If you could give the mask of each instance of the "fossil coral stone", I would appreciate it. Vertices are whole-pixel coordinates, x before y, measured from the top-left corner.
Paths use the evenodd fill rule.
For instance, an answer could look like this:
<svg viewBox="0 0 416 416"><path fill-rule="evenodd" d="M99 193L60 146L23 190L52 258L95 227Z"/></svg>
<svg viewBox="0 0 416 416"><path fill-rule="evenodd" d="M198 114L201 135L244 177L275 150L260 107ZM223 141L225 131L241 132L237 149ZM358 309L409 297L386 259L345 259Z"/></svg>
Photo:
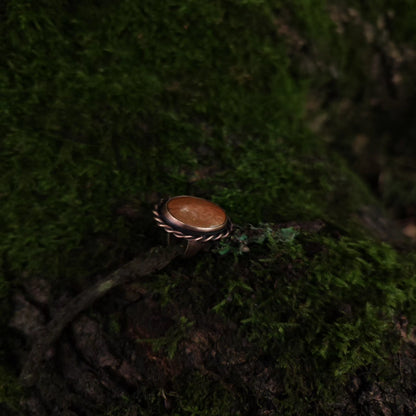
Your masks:
<svg viewBox="0 0 416 416"><path fill-rule="evenodd" d="M213 231L223 228L227 221L227 217L223 209L217 205L207 200L200 198L189 196L179 196L173 198L168 201L166 207L169 214L178 221L189 227Z"/></svg>

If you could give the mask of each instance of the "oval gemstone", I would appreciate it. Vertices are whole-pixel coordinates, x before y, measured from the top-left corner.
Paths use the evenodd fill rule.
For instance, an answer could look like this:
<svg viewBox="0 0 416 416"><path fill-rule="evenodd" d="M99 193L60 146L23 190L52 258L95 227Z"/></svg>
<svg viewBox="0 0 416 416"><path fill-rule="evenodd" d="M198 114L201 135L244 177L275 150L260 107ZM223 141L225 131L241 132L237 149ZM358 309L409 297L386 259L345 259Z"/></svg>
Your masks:
<svg viewBox="0 0 416 416"><path fill-rule="evenodd" d="M217 205L207 200L200 198L189 196L180 196L170 199L167 203L167 210L174 218L184 224L192 227L208 229L217 229L226 224L227 217L223 209Z"/></svg>

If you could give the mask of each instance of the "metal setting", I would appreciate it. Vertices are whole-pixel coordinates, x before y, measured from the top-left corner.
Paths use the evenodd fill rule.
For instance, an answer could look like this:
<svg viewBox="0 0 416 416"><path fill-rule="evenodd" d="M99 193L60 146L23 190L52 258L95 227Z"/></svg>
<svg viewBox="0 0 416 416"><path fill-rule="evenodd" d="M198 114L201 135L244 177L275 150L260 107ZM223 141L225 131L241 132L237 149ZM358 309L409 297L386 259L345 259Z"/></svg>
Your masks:
<svg viewBox="0 0 416 416"><path fill-rule="evenodd" d="M186 239L187 245L184 256L189 257L197 253L205 242L216 241L229 236L232 229L232 224L230 220L223 210L217 205L204 199L185 195L174 197L162 201L153 209L154 218L158 226L171 235L179 239ZM214 210L216 215L216 219L223 218L222 223L218 223L207 227L207 223L203 226L199 226L194 223L192 224L186 223L184 219L178 219L169 209L169 205L173 200L176 204L180 202L180 198L186 198L199 204L205 205L205 208Z"/></svg>

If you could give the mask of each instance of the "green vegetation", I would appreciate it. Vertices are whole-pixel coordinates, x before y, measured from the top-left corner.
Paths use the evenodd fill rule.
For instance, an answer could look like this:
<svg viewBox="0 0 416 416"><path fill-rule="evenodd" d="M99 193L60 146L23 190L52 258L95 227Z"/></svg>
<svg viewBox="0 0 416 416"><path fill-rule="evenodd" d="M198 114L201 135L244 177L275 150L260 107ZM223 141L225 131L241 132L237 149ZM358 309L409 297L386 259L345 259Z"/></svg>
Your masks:
<svg viewBox="0 0 416 416"><path fill-rule="evenodd" d="M397 350L399 342L394 326L399 314L404 314L414 322L416 310L413 303L416 288L415 273L415 256L401 256L387 244L347 237L336 238L329 232L321 231L319 235L307 233L295 233L292 228L274 232L267 226L265 234L248 244L250 253L239 252L239 241L232 243L224 255L202 258L191 282L187 277L188 270L184 270L183 280L177 273L171 285L165 276L150 285L165 298L170 298L170 305L189 304L189 315L198 321L206 316L236 323L238 328L235 345L250 345L242 350L246 360L267 360L270 373L275 374L278 386L272 401L277 411L298 415L315 414L333 414L335 405L352 374L364 368L372 368L378 378L389 372L390 358ZM253 385L246 386L237 373L233 381L236 391L246 390L247 397L256 397ZM270 406L270 402L261 397L264 402L258 405Z"/></svg>
<svg viewBox="0 0 416 416"><path fill-rule="evenodd" d="M193 325L193 323L188 321L187 317L181 316L176 324L165 333L167 334L162 337L154 339L144 338L146 339L137 339L137 342L142 343L147 343L151 344L153 350L156 352L163 350L163 353L166 354L169 359L172 359L177 351L178 345L186 336L188 331Z"/></svg>
<svg viewBox="0 0 416 416"><path fill-rule="evenodd" d="M1 410L3 405L5 409L17 412L19 408L19 401L21 397L22 393L21 387L17 381L14 373L2 366L0 368L0 408Z"/></svg>
<svg viewBox="0 0 416 416"><path fill-rule="evenodd" d="M384 29L377 20L396 19L389 36L409 48L415 47L413 2L378 1L366 8L355 1L359 17L341 33L332 9L322 0L284 2L260 0L233 1L107 1L82 3L8 0L0 5L1 62L0 67L0 261L1 339L11 336L7 328L12 290L28 276L41 276L54 284L54 288L79 286L84 279L112 269L156 242L150 207L164 195L192 194L210 198L225 208L234 222L241 225L322 219L329 226L321 233L277 231L272 226L245 254L235 241L191 263L196 269L190 290L184 288L190 282L158 276L150 290L159 293L166 308L176 299L182 299L196 317L212 313L215 319L228 319L237 325L236 336L249 342L253 359L268 356L272 369L284 386L269 403L289 415L328 411L350 376L363 367L379 366L398 344L393 334L395 318L403 313L414 324L415 258L371 238L358 219L358 209L380 203L351 167L351 133L367 116L354 118L372 98L378 81L361 65L368 54L385 43L362 43L361 22L366 21L378 33ZM234 396L232 391L195 373L175 381L177 413L188 415L245 413L243 394L255 396L249 387ZM397 210L416 202L408 180L397 186L403 176L402 160L390 170L381 199ZM178 327L159 342L161 351L173 359L195 317L177 316ZM310 130L306 104L315 95L329 117L324 137ZM0 368L0 405L6 405L7 385L12 385L10 371ZM367 130L371 145L380 131L375 116ZM403 67L403 87L415 81L412 71ZM351 103L344 120L340 102L344 98ZM339 1L336 10L351 17L345 2ZM150 398L142 414L154 414ZM396 137L384 136L385 151ZM115 335L121 328L114 320L110 325ZM411 133L401 136L407 144Z"/></svg>

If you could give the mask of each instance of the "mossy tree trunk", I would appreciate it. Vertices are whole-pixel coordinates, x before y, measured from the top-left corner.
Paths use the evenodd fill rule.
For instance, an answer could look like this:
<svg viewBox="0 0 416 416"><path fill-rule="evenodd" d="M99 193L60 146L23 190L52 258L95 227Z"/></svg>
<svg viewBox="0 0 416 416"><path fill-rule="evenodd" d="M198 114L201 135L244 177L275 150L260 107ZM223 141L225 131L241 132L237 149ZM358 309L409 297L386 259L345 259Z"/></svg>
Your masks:
<svg viewBox="0 0 416 416"><path fill-rule="evenodd" d="M414 120L415 11L410 2L379 1L367 6L360 2L290 1L129 1L76 4L10 0L0 3L1 34L0 117L0 293L1 299L0 412L34 415L310 415L408 415L415 413L415 262L416 219ZM200 195L222 205L236 225L233 236L186 261L167 249L155 254L156 264L133 260L162 242L151 217L152 206L162 197L181 194Z"/></svg>

